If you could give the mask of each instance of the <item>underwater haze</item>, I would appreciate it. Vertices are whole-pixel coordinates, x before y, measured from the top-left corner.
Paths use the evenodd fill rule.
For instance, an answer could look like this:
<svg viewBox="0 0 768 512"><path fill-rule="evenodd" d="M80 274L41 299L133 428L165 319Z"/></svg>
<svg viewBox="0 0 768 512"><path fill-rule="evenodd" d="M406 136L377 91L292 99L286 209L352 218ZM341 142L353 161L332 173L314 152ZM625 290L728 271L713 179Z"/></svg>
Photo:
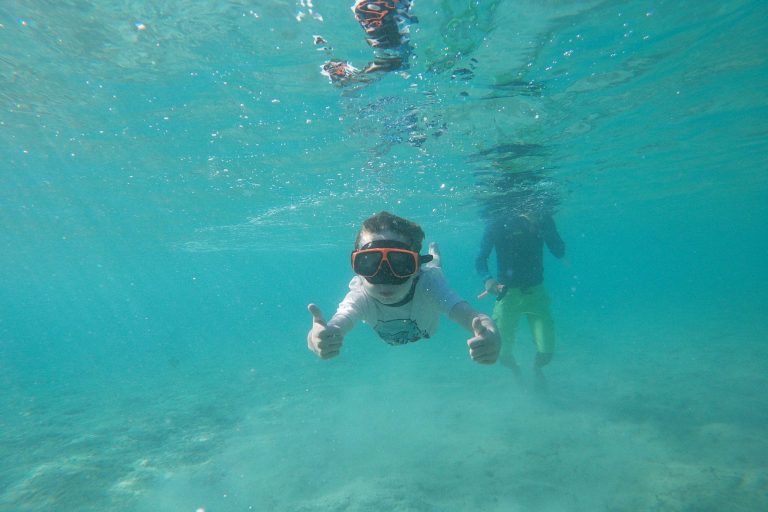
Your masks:
<svg viewBox="0 0 768 512"><path fill-rule="evenodd" d="M0 511L357 512L768 511L768 126L768 3L761 0L545 0L416 0L410 38L414 54L408 72L379 74L369 85L337 87L319 72L324 61L340 57L361 69L373 56L347 0L103 0L3 0L0 14ZM467 354L468 333L444 318L432 339L395 347L382 342L366 324L349 332L339 357L323 361L306 349L312 301L330 318L353 276L348 259L361 221L382 209L413 220L441 247L444 272L451 286L477 310L491 314L493 300L476 298L484 283L474 269L489 201L504 200L510 182L551 210L566 246L567 264L545 253L545 285L552 299L557 341L545 394L533 387L534 344L523 321L515 348L523 380L501 365L476 365Z"/></svg>

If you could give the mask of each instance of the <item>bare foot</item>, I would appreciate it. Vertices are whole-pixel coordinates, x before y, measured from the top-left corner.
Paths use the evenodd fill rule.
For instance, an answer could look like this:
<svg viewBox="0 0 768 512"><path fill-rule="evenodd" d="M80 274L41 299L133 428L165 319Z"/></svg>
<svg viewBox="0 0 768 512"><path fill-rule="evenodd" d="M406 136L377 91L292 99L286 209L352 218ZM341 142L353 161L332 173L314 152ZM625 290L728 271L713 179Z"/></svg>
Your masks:
<svg viewBox="0 0 768 512"><path fill-rule="evenodd" d="M429 251L428 249L429 254L433 256L432 262L433 266L441 267L441 257L439 247L437 243L433 242L429 246Z"/></svg>

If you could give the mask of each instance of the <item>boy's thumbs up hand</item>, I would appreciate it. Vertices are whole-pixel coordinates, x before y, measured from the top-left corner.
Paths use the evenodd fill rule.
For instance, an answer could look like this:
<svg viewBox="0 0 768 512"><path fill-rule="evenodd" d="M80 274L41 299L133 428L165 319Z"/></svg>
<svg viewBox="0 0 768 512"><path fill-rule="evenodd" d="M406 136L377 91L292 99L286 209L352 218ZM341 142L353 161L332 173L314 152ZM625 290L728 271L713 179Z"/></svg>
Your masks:
<svg viewBox="0 0 768 512"><path fill-rule="evenodd" d="M340 349L343 342L343 336L339 328L333 325L328 326L319 307L314 304L308 304L308 310L312 314L313 320L312 327L307 336L308 348L322 359L328 359L336 356L340 353Z"/></svg>
<svg viewBox="0 0 768 512"><path fill-rule="evenodd" d="M472 329L475 335L467 341L470 351L471 358L476 362L483 364L491 364L495 363L498 357L500 349L500 338L495 324L487 315L477 315L472 322Z"/></svg>
<svg viewBox="0 0 768 512"><path fill-rule="evenodd" d="M308 307L309 312L313 315L313 323L318 323L323 326L326 326L326 323L324 319L321 311L317 305L313 304L309 304Z"/></svg>

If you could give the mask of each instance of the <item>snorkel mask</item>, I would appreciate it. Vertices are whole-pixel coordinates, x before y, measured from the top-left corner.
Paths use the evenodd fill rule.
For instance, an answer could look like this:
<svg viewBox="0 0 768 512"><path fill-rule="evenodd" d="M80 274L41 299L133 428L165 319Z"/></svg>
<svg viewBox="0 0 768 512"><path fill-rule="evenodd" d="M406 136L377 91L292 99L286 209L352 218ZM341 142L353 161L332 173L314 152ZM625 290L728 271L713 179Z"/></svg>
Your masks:
<svg viewBox="0 0 768 512"><path fill-rule="evenodd" d="M411 250L407 243L391 240L376 240L364 245L358 250L352 252L351 257L352 268L355 273L363 277L371 284L393 284L397 285L405 283L409 278L417 273L421 265L433 260L433 255L421 255Z"/></svg>

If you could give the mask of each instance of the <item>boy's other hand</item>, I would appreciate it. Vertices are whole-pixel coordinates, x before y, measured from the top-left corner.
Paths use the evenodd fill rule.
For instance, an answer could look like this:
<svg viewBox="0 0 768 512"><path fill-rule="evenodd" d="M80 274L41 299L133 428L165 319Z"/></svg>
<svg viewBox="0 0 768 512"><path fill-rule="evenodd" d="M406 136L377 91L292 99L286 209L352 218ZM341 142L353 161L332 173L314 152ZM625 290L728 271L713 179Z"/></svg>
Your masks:
<svg viewBox="0 0 768 512"><path fill-rule="evenodd" d="M472 321L472 329L475 335L467 341L471 358L476 362L483 364L494 364L498 357L501 347L500 338L495 324L487 315L477 315Z"/></svg>
<svg viewBox="0 0 768 512"><path fill-rule="evenodd" d="M340 349L343 342L343 336L339 328L333 325L328 326L319 307L314 304L309 304L308 309L313 318L313 324L307 336L308 348L322 359L328 359L336 356L340 353Z"/></svg>

